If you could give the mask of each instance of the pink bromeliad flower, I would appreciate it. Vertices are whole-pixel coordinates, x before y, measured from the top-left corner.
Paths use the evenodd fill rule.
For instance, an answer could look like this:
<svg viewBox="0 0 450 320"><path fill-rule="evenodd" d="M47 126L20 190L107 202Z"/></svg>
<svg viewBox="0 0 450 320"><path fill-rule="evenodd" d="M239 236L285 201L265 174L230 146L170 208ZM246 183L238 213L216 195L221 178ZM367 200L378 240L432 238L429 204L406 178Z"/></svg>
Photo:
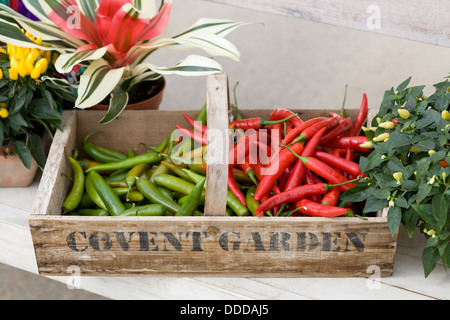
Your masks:
<svg viewBox="0 0 450 320"><path fill-rule="evenodd" d="M200 76L218 73L222 71L221 65L213 59L199 55L190 55L172 67L157 66L149 62L150 55L159 49L168 48L202 49L210 56L224 56L239 62L240 56L238 49L224 37L237 28L248 23L223 20L202 18L187 30L173 37L162 37L168 25L172 7L172 0L23 0L26 8L41 21L34 21L16 12L7 6L0 4L0 29L4 30L0 35L0 41L23 47L36 48L43 50L56 50L61 53L54 66L63 75L81 66L86 68L76 86L78 97L74 107L82 109L89 108L100 103L109 97L110 105L109 111L101 123L108 123L118 116L125 108L136 87L144 82L154 81L165 75ZM42 37L42 46L23 36L22 27L37 38Z"/></svg>

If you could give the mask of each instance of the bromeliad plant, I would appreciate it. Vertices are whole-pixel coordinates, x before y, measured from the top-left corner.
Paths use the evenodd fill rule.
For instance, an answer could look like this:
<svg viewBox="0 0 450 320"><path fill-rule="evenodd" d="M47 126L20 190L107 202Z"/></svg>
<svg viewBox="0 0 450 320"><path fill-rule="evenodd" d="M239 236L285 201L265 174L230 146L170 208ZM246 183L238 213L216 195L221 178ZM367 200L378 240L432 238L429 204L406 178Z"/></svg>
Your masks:
<svg viewBox="0 0 450 320"><path fill-rule="evenodd" d="M212 56L226 56L238 62L240 56L236 47L224 37L238 27L247 23L224 20L200 19L189 29L171 38L159 37L168 25L172 4L172 0L162 0L159 6L155 0L28 0L24 1L29 10L42 21L35 22L22 16L5 6L0 6L0 27L2 31L0 39L17 45L42 48L21 35L20 28L25 28L36 37L42 37L44 44L62 53L55 65L59 73L68 73L77 65L88 67L81 77L75 107L82 109L89 108L110 98L109 111L101 123L108 123L118 116L124 109L137 86L144 82L157 80L164 75L200 76L221 72L221 65L210 58L197 55L191 55L172 67L160 67L148 62L148 57L157 50L162 48L183 49L201 49Z"/></svg>
<svg viewBox="0 0 450 320"><path fill-rule="evenodd" d="M74 103L75 97L69 89L71 85L57 73L53 65L58 54L47 50L29 49L7 44L0 47L0 145L2 149L0 156L11 154L17 155L29 170L33 159L42 170L45 166L46 158L42 143L42 135L46 130L52 137L57 128L62 130L61 117L61 110L66 107L66 102ZM23 35L38 45L42 43L42 38L35 39L29 32L22 32Z"/></svg>
<svg viewBox="0 0 450 320"><path fill-rule="evenodd" d="M449 213L450 199L450 152L449 148L450 134L450 84L448 80L435 85L435 92L429 98L423 95L424 86L408 87L411 77L395 89L386 91L379 113L372 122L372 130L366 130L368 136L373 142L374 151L367 157L360 158L360 167L368 177L356 187L343 195L343 200L353 202L366 201L365 212L374 212L389 207L388 224L394 235L397 231L402 223L410 237L418 230L428 239L422 258L426 278L434 270L438 262L442 260L444 267L450 267L450 217Z"/></svg>

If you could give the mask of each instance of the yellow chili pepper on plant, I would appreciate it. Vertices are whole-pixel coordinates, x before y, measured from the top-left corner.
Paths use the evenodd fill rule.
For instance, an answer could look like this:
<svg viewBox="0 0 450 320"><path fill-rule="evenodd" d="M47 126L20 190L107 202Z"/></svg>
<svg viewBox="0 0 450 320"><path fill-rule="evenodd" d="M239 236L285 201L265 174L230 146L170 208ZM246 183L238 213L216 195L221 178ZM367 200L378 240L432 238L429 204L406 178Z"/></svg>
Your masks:
<svg viewBox="0 0 450 320"><path fill-rule="evenodd" d="M5 108L0 108L0 117L4 119L6 119L9 115L9 113L7 109Z"/></svg>

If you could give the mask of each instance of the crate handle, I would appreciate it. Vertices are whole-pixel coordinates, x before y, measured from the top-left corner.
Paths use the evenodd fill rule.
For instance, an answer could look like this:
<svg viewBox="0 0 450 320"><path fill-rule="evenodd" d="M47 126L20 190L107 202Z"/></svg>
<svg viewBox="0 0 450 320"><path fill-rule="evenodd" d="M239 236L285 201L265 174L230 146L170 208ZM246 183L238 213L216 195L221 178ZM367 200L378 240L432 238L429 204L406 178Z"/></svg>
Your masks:
<svg viewBox="0 0 450 320"><path fill-rule="evenodd" d="M227 203L228 182L228 117L229 95L229 87L227 73L212 75L207 77L207 112L208 116L207 120L208 124L207 173L206 189L205 208L205 216L225 216Z"/></svg>

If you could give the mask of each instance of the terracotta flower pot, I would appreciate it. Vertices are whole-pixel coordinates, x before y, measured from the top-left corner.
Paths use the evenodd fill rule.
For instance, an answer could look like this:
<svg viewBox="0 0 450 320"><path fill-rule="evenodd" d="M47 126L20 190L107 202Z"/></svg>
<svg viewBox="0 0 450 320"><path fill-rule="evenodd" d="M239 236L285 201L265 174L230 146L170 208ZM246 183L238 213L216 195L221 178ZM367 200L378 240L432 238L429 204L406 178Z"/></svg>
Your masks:
<svg viewBox="0 0 450 320"><path fill-rule="evenodd" d="M166 84L164 77L160 78L160 86L158 91L149 98L142 101L128 104L125 110L158 110L163 98L163 96ZM89 108L92 110L108 110L110 105L105 104L100 104Z"/></svg>
<svg viewBox="0 0 450 320"><path fill-rule="evenodd" d="M18 156L13 155L7 156L0 155L0 188L22 188L30 186L33 182L37 172L38 167L34 161L32 161L31 169L27 169L23 164Z"/></svg>

